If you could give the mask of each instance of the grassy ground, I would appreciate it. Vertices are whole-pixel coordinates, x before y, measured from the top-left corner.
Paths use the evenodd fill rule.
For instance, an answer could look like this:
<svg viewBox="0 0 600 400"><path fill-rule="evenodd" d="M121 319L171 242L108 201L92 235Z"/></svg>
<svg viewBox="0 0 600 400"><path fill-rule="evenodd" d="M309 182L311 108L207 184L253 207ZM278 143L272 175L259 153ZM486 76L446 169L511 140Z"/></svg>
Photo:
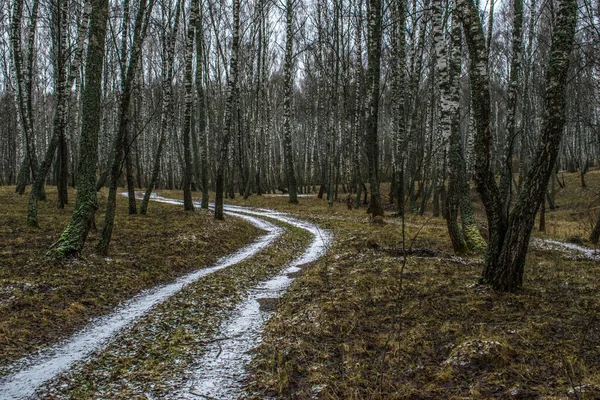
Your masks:
<svg viewBox="0 0 600 400"><path fill-rule="evenodd" d="M66 337L84 325L92 317L106 313L120 303L146 288L170 281L186 272L211 265L220 257L248 243L259 234L258 230L247 223L232 219L216 223L211 215L201 212L190 214L175 206L151 203L148 216L127 216L127 200L119 196L117 202L117 214L109 258L98 257L92 251L97 240L97 232L92 230L81 258L57 264L45 259L45 252L58 237L66 225L72 211L72 204L64 210L57 210L54 201L57 192L52 188L48 188L49 201L40 203L40 229L30 229L25 224L27 197L14 194L14 187L0 187L0 367ZM101 212L104 208L105 193L99 195ZM99 212L96 222L100 225L104 214ZM72 201L75 193L70 193Z"/></svg>
<svg viewBox="0 0 600 400"><path fill-rule="evenodd" d="M209 275L188 286L174 297L163 303L125 332L118 341L111 343L108 348L98 351L80 368L56 381L43 391L43 398L89 399L93 398L130 399L163 398L189 379L188 371L194 370L194 363L205 351L207 345L217 338L217 327L246 295L249 288L277 273L288 263L303 251L311 235L300 229L287 227L285 233L271 246L245 261Z"/></svg>
<svg viewBox="0 0 600 400"><path fill-rule="evenodd" d="M453 257L444 220L426 215L406 215L406 245L415 250L404 263L401 254L402 232L400 219L386 216L384 225L371 224L364 210L348 210L343 202L329 207L324 199L300 198L300 205L289 205L285 197L254 196L246 201L236 197L234 204L280 209L315 222L335 233L335 244L324 258L305 269L279 304L278 312L268 324L263 343L257 350L250 387L256 398L274 395L286 399L493 399L600 399L600 265L558 252L531 248L527 259L524 290L513 294L496 293L476 283L482 268L481 256ZM39 258L60 232L69 214L53 211L51 203L41 205L42 228L30 232L24 225L25 201L4 188L0 190L0 218L8 222L2 225L2 266L0 273L0 358L5 363L73 331L91 315L104 312L145 285L170 279L185 269L244 243L256 231L231 218L219 225L201 212L190 216L165 205L152 204L149 218L126 217L124 201L119 204L119 220L110 262L86 252L82 261L57 268ZM275 272L300 249L307 238L292 229L275 247L240 265L208 276L160 307L149 317L132 327L126 338L95 355L94 361L50 388L51 396L77 398L137 398L149 393L159 397L183 379L183 372L204 349L203 343L214 334L215 327L252 284ZM534 236L585 242L597 214L600 171L587 174L588 188L580 188L579 176L565 174L566 188L557 190L556 210L547 212L545 233L535 232ZM165 251L177 250L163 263ZM476 201L482 227L486 224ZM174 263L176 272L163 266ZM174 198L177 192L160 192Z"/></svg>
<svg viewBox="0 0 600 400"><path fill-rule="evenodd" d="M524 290L514 294L497 293L476 283L482 268L482 257L453 257L443 219L408 215L406 235L409 246L431 250L408 256L404 270L400 251L401 230L398 219L387 218L384 226L370 224L363 210L350 210L338 202L330 209L324 200L303 197L299 206L288 205L285 198L251 198L249 204L291 210L300 217L317 220L336 232L336 242L328 255L308 269L294 284L283 300L278 313L268 324L263 345L258 350L251 387L260 399L264 394L294 399L480 399L497 398L600 399L600 266L594 262L574 259L560 253L532 248L527 259ZM587 176L588 189L581 189L577 175L565 175L566 187L557 192L557 210L547 213L547 232L534 235L562 239L588 236L595 214L594 203L600 183L600 173L594 171Z"/></svg>

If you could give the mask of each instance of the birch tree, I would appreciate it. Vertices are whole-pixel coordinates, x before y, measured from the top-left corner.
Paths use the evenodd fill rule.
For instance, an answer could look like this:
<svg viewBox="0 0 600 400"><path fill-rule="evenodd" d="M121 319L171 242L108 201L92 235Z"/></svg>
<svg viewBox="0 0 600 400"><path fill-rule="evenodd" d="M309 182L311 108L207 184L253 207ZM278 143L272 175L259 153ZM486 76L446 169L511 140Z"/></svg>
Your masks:
<svg viewBox="0 0 600 400"><path fill-rule="evenodd" d="M109 191L106 206L104 225L102 231L101 236L96 248L99 253L103 255L107 254L113 231L116 205L117 185L117 181L122 169L122 161L129 149L128 137L129 125L129 115L131 103L132 88L142 48L154 2L153 0L141 0L139 6L135 21L131 54L128 62L123 74L121 100L119 112L119 125L117 134L114 140L114 155L111 167L109 182ZM123 63L126 58L126 54L125 50L122 54ZM126 35L122 46L126 46ZM129 196L135 197L135 193L129 193Z"/></svg>
<svg viewBox="0 0 600 400"><path fill-rule="evenodd" d="M43 190L43 186L55 155L58 146L66 147L65 136L68 114L68 91L72 87L80 67L91 9L89 0L84 3L81 19L79 23L77 41L73 61L68 68L68 50L67 46L68 24L68 14L69 0L56 0L53 4L53 23L55 32L54 37L54 63L53 67L56 104L53 119L53 130L44 159L35 175L31 190L29 199L27 221L30 226L37 226L38 199ZM60 154L58 162L60 163L62 173L66 167L66 154ZM66 200L65 195L59 193L59 207L63 209ZM63 180L59 185L67 183ZM66 192L66 186L61 189Z"/></svg>
<svg viewBox="0 0 600 400"><path fill-rule="evenodd" d="M285 171L290 203L298 203L297 196L297 186L295 174L292 147L291 111L292 101L293 77L293 21L294 15L293 11L294 3L292 0L286 0L286 5L285 9L286 17L286 40L285 53L284 76L283 127L283 139Z"/></svg>
<svg viewBox="0 0 600 400"><path fill-rule="evenodd" d="M471 61L470 66L471 92L473 100L476 128L475 145L478 149L475 162L475 181L486 211L488 225L489 239L485 265L481 280L498 290L513 291L522 287L525 262L531 232L539 206L545 195L549 179L554 167L565 122L565 96L570 53L572 49L577 18L577 0L560 0L556 2L556 17L546 77L545 110L542 126L532 165L524 178L523 187L516 201L515 207L507 217L504 211L504 204L491 165L492 137L490 127L489 79L487 65L488 56L483 31L478 12L471 1L461 0L460 4L462 21Z"/></svg>
<svg viewBox="0 0 600 400"><path fill-rule="evenodd" d="M25 142L24 155L17 180L16 193L22 195L29 180L37 172L38 164L33 127L32 96L33 64L35 49L35 38L38 18L39 0L34 0L31 8L28 34L26 38L27 42L26 58L22 49L22 24L24 0L14 0L11 26L11 43L12 57L16 86L16 100L19 119ZM40 191L40 196L45 200L45 194Z"/></svg>
<svg viewBox="0 0 600 400"><path fill-rule="evenodd" d="M240 33L240 0L233 0L233 7L232 44L227 92L227 97L225 105L225 110L223 130L223 137L222 137L216 176L215 219L221 220L224 218L223 213L224 176L229 152L229 145L232 129L233 131L234 107L235 99L237 94L238 74L238 64Z"/></svg>
<svg viewBox="0 0 600 400"><path fill-rule="evenodd" d="M108 15L108 0L91 0L92 10L89 31L89 44L87 49L85 83L82 95L83 108L82 113L82 126L79 144L79 160L77 175L77 193L74 211L67 227L56 243L51 246L51 253L58 257L63 257L80 254L92 224L98 207L96 193L96 172L98 156L97 148L101 117L102 75Z"/></svg>
<svg viewBox="0 0 600 400"><path fill-rule="evenodd" d="M183 177L183 186L184 210L189 211L194 211L194 206L192 196L192 188L193 166L191 150L192 123L193 101L194 97L193 84L193 61L195 32L199 10L199 0L192 0L188 24L186 39L184 63L185 69L184 79L185 91L185 106L183 132L183 148L184 154Z"/></svg>
<svg viewBox="0 0 600 400"><path fill-rule="evenodd" d="M157 147L154 158L154 163L151 174L140 208L140 214L146 215L149 201L152 193L158 182L159 176L161 169L161 159L166 139L168 128L169 111L172 103L172 83L174 74L173 70L175 47L179 26L180 16L181 0L177 0L174 12L172 16L169 10L165 10L165 5L163 5L163 15L169 15L163 38L162 77L162 100L160 117L159 138ZM175 20L171 28L171 19Z"/></svg>
<svg viewBox="0 0 600 400"><path fill-rule="evenodd" d="M367 13L368 33L368 62L367 79L366 122L365 139L368 164L370 192L369 213L374 217L383 216L383 209L380 196L379 167L378 126L380 83L381 45L382 9L381 0L369 0Z"/></svg>

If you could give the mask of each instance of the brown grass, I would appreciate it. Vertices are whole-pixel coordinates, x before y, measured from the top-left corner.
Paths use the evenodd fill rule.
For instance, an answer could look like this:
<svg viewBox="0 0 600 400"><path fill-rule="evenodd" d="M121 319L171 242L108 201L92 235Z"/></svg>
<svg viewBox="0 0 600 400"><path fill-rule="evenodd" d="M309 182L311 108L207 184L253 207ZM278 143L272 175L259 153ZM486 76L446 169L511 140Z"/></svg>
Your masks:
<svg viewBox="0 0 600 400"><path fill-rule="evenodd" d="M363 211L348 211L342 203L332 209L315 199L301 199L300 207L287 206L282 199L270 200L271 206L295 211L302 216L322 221L337 233L335 245L326 257L304 273L294 284L280 305L279 312L268 325L264 343L258 350L252 387L260 398L266 394L293 399L408 399L569 398L600 399L600 265L590 261L572 261L558 253L531 249L527 260L524 290L514 294L498 293L476 283L483 265L480 257L458 258L452 256L443 219L410 215L407 219L407 239L418 234L414 247L434 249L434 257L409 256L400 286L402 258L389 248L398 248L402 240L398 220L388 218L384 227L370 225ZM588 190L578 187L578 176L566 175L567 187L557 193L557 211L547 213L548 233L535 235L566 239L589 234L587 211L596 194L592 187L600 188L600 173L594 172L588 175ZM255 203L266 207L266 200Z"/></svg>
<svg viewBox="0 0 600 400"><path fill-rule="evenodd" d="M14 187L1 187L0 195L0 367L67 336L84 325L91 317L107 313L118 304L146 288L170 281L186 272L210 265L220 257L245 244L258 234L258 229L234 219L216 223L212 216L202 212L187 213L176 206L151 203L148 216L127 216L127 200L119 196L115 226L109 257L105 258L94 255L93 249L97 239L97 232L91 232L81 258L57 264L46 259L45 252L58 237L66 225L72 211L72 204L64 210L57 210L52 199L56 198L56 191L48 187L48 201L39 203L40 229L30 229L25 224L27 197L14 194ZM99 210L103 210L105 194L101 192ZM102 223L103 213L99 212L96 218L98 225Z"/></svg>
<svg viewBox="0 0 600 400"><path fill-rule="evenodd" d="M246 201L238 197L232 203L289 211L333 231L336 241L326 257L304 270L278 305L278 313L269 323L253 366L252 388L257 399L273 394L283 399L572 399L600 399L600 265L590 261L576 261L556 252L531 249L527 260L524 290L511 294L498 293L476 283L482 267L481 257L456 258L452 254L444 219L409 214L406 219L407 246L430 250L409 256L402 271L400 220L386 216L385 225L372 225L364 209L348 210L343 202L329 207L324 199L300 198L300 205L290 205L285 197L254 196ZM228 217L221 226L202 213L191 216L166 206L152 204L151 217L126 217L124 202L120 201L118 226L109 262L86 252L82 260L59 268L37 258L59 234L69 215L52 209L51 203L41 205L42 229L31 231L24 226L25 201L3 188L0 195L0 218L8 223L2 225L2 266L0 276L0 359L7 362L65 335L83 324L88 316L100 314L149 283L166 280L220 252L240 245L256 232L247 226L238 233L239 222ZM547 233L535 232L534 236L585 241L597 216L600 171L587 174L588 188L580 188L578 175L565 174L566 188L557 191L556 210L547 212ZM146 371L166 373L166 368L149 368L165 356L161 349L153 358L118 359L123 367L142 362ZM176 330L165 343L156 341L158 349L179 341ZM475 202L481 225L485 226L480 203ZM162 192L172 198L180 193ZM227 237L226 244L214 239ZM163 265L174 264L175 272Z"/></svg>

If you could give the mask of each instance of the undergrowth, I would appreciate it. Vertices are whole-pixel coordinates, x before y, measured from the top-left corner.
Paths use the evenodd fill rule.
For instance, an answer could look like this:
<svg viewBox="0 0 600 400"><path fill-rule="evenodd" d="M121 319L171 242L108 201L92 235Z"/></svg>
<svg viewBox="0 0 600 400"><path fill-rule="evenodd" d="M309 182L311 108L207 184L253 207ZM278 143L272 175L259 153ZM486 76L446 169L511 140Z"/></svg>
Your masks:
<svg viewBox="0 0 600 400"><path fill-rule="evenodd" d="M600 399L600 265L580 257L531 246L526 261L524 290L506 295L477 284L483 265L481 256L457 257L453 256L444 220L425 209L423 215L406 213L407 261L402 272L401 221L389 215L396 206L387 204L388 215L382 225L372 224L364 209L348 209L344 200L328 207L326 200L301 197L299 205L290 205L284 196L253 196L247 200L238 197L229 203L288 211L302 219L310 220L334 232L335 242L325 257L304 270L280 302L277 312L267 325L263 343L256 351L249 388L254 398L273 396L283 399L495 399ZM69 213L41 208L41 229L32 232L25 228L23 199L2 191L3 240L0 303L0 358L8 360L52 340L19 326L62 334L81 324L90 312L100 313L138 290L130 277L153 276L143 265L157 265L152 256L175 242L181 242L173 260L176 267L197 247L199 253L192 257L209 257L215 245L226 253L257 232L247 226L239 233L240 221L226 217L224 225L215 224L210 215L194 214L207 227L200 236L189 225L178 235L157 234L156 227L166 218L170 228L189 214L160 211L164 206L152 204L157 219L143 225L145 218L125 216L125 203L119 202L121 225L132 229L115 241L110 260L97 259L93 254L84 254L82 260L57 268L34 258L56 238ZM211 275L189 288L131 329L127 339L96 355L97 365L84 365L81 374L65 378L65 387L53 393L58 394L75 387L79 397L136 397L146 390L159 397L183 379L182 370L203 352L203 342L214 335L216 325L256 280L273 273L275 266L292 255L290 248L280 244L251 261ZM571 241L590 246L586 239L598 214L600 171L587 173L588 188L580 188L578 174L564 174L566 186L557 190L556 209L546 211L546 232L533 232L536 237ZM100 271L93 279L106 276L108 270L126 278L105 294L96 293L98 284L92 285L89 271ZM166 243L140 244L142 239L131 240L135 231L170 239ZM474 204L484 236L486 227L481 205L473 192ZM59 302L53 297L58 290L67 301ZM59 321L47 329L40 321ZM175 197L181 193L163 191L164 196ZM157 281L171 275L159 271ZM72 282L64 288L54 282ZM190 240L202 246L183 245ZM253 279L246 271L258 271ZM205 238L219 237L224 243Z"/></svg>

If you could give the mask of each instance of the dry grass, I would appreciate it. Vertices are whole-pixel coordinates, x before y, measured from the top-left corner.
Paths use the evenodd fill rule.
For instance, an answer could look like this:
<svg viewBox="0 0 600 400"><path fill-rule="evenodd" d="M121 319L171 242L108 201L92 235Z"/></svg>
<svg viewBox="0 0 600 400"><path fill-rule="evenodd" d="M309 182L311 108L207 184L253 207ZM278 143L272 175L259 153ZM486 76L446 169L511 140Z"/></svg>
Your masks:
<svg viewBox="0 0 600 400"><path fill-rule="evenodd" d="M92 251L97 240L97 232L91 232L83 254L79 259L57 264L46 259L44 255L49 246L56 240L66 225L72 211L72 204L64 210L57 210L53 201L39 203L40 229L30 229L25 224L27 197L14 194L14 187L1 187L0 195L0 367L67 336L84 325L92 317L106 313L118 304L146 288L170 281L188 271L208 266L221 257L251 241L260 232L248 224L235 220L215 223L211 215L203 213L187 213L171 205L151 204L148 216L128 216L126 198L118 198L115 228L108 258L97 257ZM56 194L53 188L48 188L48 199L54 199ZM104 208L104 193L100 193L100 211ZM101 224L103 213L99 213L96 220Z"/></svg>
<svg viewBox="0 0 600 400"><path fill-rule="evenodd" d="M336 243L327 256L308 270L293 285L277 315L268 325L264 343L258 350L252 387L260 398L266 394L293 399L480 399L497 398L600 399L600 265L590 261L572 261L558 253L532 249L527 260L524 291L513 294L497 293L477 284L483 261L476 257L460 259L452 256L443 219L409 216L407 222L407 239L418 234L416 247L431 249L433 257L409 256L401 279L402 258L397 250L401 242L401 232L397 220L388 218L386 226L372 226L362 211L348 211L344 205L336 204L333 210L314 199L301 199L301 207L287 206L282 199L269 200L270 206L292 210L303 216L326 222L336 233ZM583 218L596 193L593 189L579 189L577 176L567 175L567 187L557 193L557 211L547 213L548 236L561 239L588 235ZM594 171L587 178L589 188L600 187L600 174ZM267 206L265 200L254 201L261 206Z"/></svg>
<svg viewBox="0 0 600 400"><path fill-rule="evenodd" d="M527 260L524 290L511 294L497 293L477 284L483 261L479 257L456 258L452 254L444 219L429 216L406 215L406 236L409 247L428 250L410 255L402 271L401 228L399 219L387 217L384 225L372 225L364 210L348 210L343 202L329 207L324 199L300 198L300 205L290 205L285 197L254 196L246 201L237 197L232 203L285 210L334 231L335 244L324 258L305 269L279 304L278 312L269 323L255 361L251 387L257 399L271 394L287 399L506 399L600 399L600 265L590 261L576 261L556 252L531 249ZM57 237L69 214L54 211L51 204L43 204L41 230L29 231L24 225L24 200L7 191L0 192L0 218L9 222L4 225L2 251L1 288L0 297L0 356L4 363L79 327L90 314L103 312L139 289L134 278L144 277L143 283L168 279L193 264L242 243L257 232L247 227L232 235L239 222L229 217L222 226L200 213L192 216L153 203L150 218L124 217L124 202L119 205L121 239L115 238L110 262L85 253L82 262L58 268L35 258ZM144 342L132 353L109 350L101 356L103 367L97 372L87 369L73 380L87 383L80 393L84 397L93 392L109 396L119 393L140 393L122 389L130 380L142 387L150 382L164 382L170 360L186 358L189 335L208 337L215 320L208 318L198 331L176 329L151 342ZM597 213L600 172L587 174L588 189L580 188L578 176L565 174L566 187L557 191L557 209L547 213L547 231L534 236L586 241ZM211 310L222 306L219 299L226 298L224 308L230 308L239 292L230 288L231 280L224 271L206 281L219 280L215 297L198 285L199 295L211 297ZM96 376L111 369L111 364L128 371L122 385L116 380L102 383ZM168 307L175 323L187 329L189 316L181 314L176 301ZM165 250L174 250L169 256L178 270L152 273L163 264ZM98 287L109 276L123 276L107 288ZM165 219L181 233L166 236ZM258 265L253 261L239 271L253 271ZM215 237L227 237L227 243L214 242ZM143 325L132 329L144 335ZM173 198L180 193L161 192ZM481 205L476 203L482 225ZM147 240L134 232L146 232ZM182 293L182 303L191 297ZM161 348L175 349L166 354ZM26 331L39 328L41 333Z"/></svg>
<svg viewBox="0 0 600 400"><path fill-rule="evenodd" d="M243 262L213 273L189 285L167 301L159 305L148 315L138 321L105 349L98 350L79 368L75 368L66 375L54 381L37 396L55 399L87 399L96 398L125 399L164 398L190 379L190 371L195 371L195 362L205 353L207 344L220 339L218 327L247 295L248 289L278 272L293 258L298 256L305 248L311 236L304 230L287 227L286 232L269 247Z"/></svg>

